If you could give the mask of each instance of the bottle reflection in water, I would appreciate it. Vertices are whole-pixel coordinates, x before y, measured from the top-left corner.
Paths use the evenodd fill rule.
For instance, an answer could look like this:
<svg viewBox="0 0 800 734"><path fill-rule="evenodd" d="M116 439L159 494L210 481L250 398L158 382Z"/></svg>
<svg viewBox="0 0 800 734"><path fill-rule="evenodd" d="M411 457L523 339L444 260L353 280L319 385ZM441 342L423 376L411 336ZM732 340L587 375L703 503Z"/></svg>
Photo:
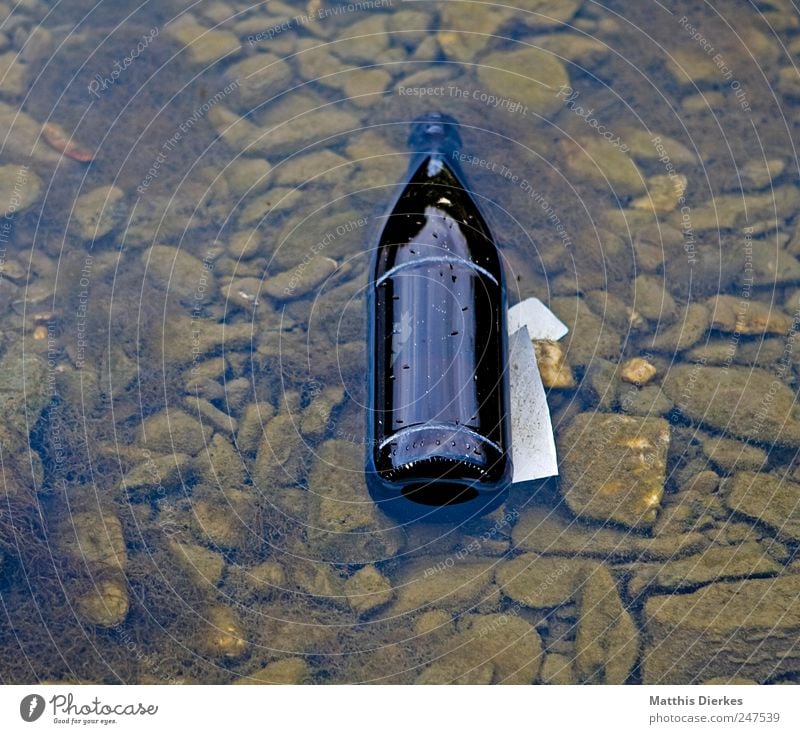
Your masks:
<svg viewBox="0 0 800 734"><path fill-rule="evenodd" d="M422 150L411 166L408 182L386 222L375 252L369 288L369 380L367 480L371 493L385 511L398 515L443 517L467 516L487 511L501 502L512 475L507 373L506 298L501 261L491 233L463 182L451 153L460 147L454 119L435 113L413 124L409 142L414 150Z"/></svg>

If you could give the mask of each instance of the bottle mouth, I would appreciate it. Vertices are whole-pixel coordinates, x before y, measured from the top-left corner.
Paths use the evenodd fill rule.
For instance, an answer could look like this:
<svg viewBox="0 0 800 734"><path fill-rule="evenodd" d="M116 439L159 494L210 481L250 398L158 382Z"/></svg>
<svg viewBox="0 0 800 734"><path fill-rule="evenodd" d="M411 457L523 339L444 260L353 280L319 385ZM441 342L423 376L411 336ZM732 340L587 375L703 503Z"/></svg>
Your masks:
<svg viewBox="0 0 800 734"><path fill-rule="evenodd" d="M480 493L473 487L468 485L448 483L439 481L406 485L401 491L402 496L413 503L431 507L444 507L467 503L479 497Z"/></svg>
<svg viewBox="0 0 800 734"><path fill-rule="evenodd" d="M449 115L438 112L431 112L418 118L412 123L408 139L408 144L410 148L416 151L447 153L452 150L460 149L462 143L458 131L459 124L456 119Z"/></svg>

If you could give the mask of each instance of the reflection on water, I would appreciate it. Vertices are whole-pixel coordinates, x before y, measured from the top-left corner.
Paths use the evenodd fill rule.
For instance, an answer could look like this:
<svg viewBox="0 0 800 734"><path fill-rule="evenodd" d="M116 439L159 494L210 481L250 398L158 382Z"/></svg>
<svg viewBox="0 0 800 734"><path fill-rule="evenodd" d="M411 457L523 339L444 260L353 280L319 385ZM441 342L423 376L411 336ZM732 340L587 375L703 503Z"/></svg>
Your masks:
<svg viewBox="0 0 800 734"><path fill-rule="evenodd" d="M800 23L788 0L698 10L695 6L524 0L500 6L394 0L161 3L31 1L0 5L0 303L4 316L1 339L0 680L108 682L609 682L794 681L800 669L800 576L795 556L800 538L796 335L800 313L797 161L793 138L798 122ZM363 482L365 374L363 299L370 249L408 162L405 140L409 120L435 108L463 123L460 161L502 247L512 299L542 297L571 329L563 345L536 344L560 446L561 479L514 489L504 507L458 526L395 525L369 500Z"/></svg>

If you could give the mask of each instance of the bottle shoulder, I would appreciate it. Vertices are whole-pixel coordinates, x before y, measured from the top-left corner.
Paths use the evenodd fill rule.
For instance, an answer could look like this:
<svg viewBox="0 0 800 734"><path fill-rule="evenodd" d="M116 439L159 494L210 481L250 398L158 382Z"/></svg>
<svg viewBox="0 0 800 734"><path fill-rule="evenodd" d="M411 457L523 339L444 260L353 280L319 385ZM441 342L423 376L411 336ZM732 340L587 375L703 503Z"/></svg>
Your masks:
<svg viewBox="0 0 800 734"><path fill-rule="evenodd" d="M484 218L471 196L447 164L439 159L439 166L431 166L436 157L429 156L420 163L387 219L380 236L376 266L376 276L402 264L414 262L433 262L438 258L450 262L460 260L475 263L493 272L500 269L499 253Z"/></svg>

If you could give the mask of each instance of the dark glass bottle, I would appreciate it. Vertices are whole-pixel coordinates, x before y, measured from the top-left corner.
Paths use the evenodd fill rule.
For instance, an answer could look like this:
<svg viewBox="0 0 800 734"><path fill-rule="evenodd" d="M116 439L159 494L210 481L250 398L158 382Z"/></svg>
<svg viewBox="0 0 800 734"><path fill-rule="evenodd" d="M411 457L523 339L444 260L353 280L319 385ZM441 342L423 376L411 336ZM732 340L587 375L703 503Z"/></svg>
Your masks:
<svg viewBox="0 0 800 734"><path fill-rule="evenodd" d="M416 153L409 170L408 182L387 219L374 254L367 299L369 312L367 439L366 475L370 493L386 512L396 515L443 519L476 515L489 510L501 502L512 475L507 363L506 294L500 256L484 219L466 188L452 152L461 149L454 119L435 113L413 123L408 143Z"/></svg>

